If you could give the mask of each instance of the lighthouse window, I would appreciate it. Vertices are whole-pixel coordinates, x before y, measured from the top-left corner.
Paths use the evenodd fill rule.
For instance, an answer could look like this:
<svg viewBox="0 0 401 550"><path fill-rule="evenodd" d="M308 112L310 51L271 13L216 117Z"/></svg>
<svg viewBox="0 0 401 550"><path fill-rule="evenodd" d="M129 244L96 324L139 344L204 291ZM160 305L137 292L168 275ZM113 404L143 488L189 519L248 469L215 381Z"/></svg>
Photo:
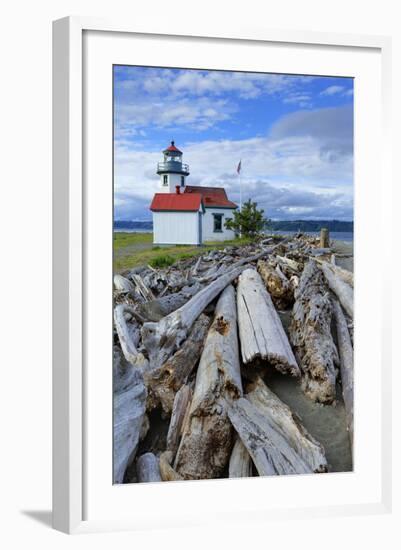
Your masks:
<svg viewBox="0 0 401 550"><path fill-rule="evenodd" d="M183 188L185 181L185 180L184 176L181 176L181 185Z"/></svg>
<svg viewBox="0 0 401 550"><path fill-rule="evenodd" d="M222 232L222 224L223 214L213 214L214 220L214 232Z"/></svg>
<svg viewBox="0 0 401 550"><path fill-rule="evenodd" d="M168 185L168 177L167 175L163 175L163 185L166 186Z"/></svg>

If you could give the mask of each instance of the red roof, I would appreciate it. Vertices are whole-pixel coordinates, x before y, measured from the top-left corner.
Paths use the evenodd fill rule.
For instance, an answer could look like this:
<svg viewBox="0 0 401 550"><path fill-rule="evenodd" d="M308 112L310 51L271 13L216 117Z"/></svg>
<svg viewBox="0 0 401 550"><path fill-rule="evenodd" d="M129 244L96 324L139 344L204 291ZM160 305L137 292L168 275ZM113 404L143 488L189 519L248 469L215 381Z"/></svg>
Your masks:
<svg viewBox="0 0 401 550"><path fill-rule="evenodd" d="M199 193L188 194L182 193L183 194L171 193L156 193L153 198L150 208L153 211L198 211L202 204L202 195Z"/></svg>
<svg viewBox="0 0 401 550"><path fill-rule="evenodd" d="M224 188L216 187L190 186L186 186L184 194L201 194L203 199L203 203L206 208L209 207L232 208L237 208L236 204L228 199Z"/></svg>
<svg viewBox="0 0 401 550"><path fill-rule="evenodd" d="M166 149L165 149L164 153L166 151L170 151L177 152L182 154L182 153L179 149L175 147L175 145L174 141L171 141L171 145Z"/></svg>

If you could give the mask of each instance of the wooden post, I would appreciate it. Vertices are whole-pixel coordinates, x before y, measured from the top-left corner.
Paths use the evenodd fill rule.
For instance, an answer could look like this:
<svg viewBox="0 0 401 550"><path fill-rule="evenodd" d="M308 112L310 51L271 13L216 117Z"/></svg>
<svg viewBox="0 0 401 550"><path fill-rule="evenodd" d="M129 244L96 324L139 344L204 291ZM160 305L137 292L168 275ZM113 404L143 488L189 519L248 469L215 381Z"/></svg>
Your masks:
<svg viewBox="0 0 401 550"><path fill-rule="evenodd" d="M320 235L320 248L329 248L330 246L330 241L329 230L326 228L321 228Z"/></svg>

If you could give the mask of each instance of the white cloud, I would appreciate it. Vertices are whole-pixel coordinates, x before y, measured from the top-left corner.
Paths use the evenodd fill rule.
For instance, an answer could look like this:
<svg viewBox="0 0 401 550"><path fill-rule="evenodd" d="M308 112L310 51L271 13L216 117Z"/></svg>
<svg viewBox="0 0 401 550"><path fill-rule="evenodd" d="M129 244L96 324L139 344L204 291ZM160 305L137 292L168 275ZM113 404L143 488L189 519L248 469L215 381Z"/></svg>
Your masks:
<svg viewBox="0 0 401 550"><path fill-rule="evenodd" d="M324 96L329 96L341 93L345 90L344 86L334 85L328 87L320 93Z"/></svg>

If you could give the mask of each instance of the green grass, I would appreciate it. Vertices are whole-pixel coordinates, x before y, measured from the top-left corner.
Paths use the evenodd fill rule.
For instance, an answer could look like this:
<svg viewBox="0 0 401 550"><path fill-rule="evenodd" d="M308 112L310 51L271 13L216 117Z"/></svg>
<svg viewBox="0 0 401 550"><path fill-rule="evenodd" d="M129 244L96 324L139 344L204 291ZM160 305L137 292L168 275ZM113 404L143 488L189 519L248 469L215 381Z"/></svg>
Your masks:
<svg viewBox="0 0 401 550"><path fill-rule="evenodd" d="M152 233L133 233L115 232L113 238L113 246L115 252L121 249L131 245L142 244L152 244L153 237Z"/></svg>
<svg viewBox="0 0 401 550"><path fill-rule="evenodd" d="M203 246L181 245L162 247L158 246L152 247L152 241L153 237L152 233L124 233L118 232L114 234L114 270L116 273L142 265L150 265L155 268L165 268L182 259L187 259L204 253L213 249L221 249L231 245L243 245L249 243L249 239L244 238L221 242L217 241L206 242Z"/></svg>

